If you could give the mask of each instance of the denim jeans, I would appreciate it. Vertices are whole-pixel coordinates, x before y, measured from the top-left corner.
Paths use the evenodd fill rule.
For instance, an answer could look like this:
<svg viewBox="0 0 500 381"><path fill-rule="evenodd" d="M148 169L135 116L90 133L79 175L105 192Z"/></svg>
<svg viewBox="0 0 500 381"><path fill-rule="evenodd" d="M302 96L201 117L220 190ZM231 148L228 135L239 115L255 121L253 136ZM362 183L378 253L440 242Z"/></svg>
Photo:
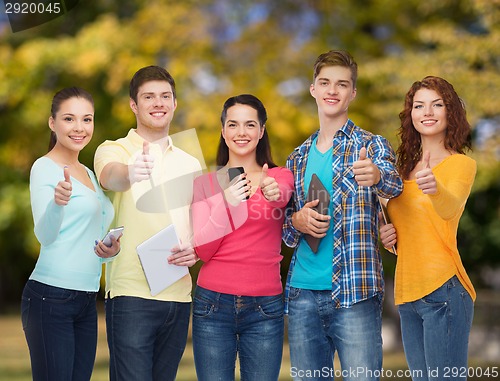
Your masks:
<svg viewBox="0 0 500 381"><path fill-rule="evenodd" d="M197 286L193 300L193 345L194 357L198 381L229 381L235 379L235 363L239 354L241 381L272 381L278 379L281 365L284 333L284 304L282 295L256 297L231 295L214 292Z"/></svg>
<svg viewBox="0 0 500 381"><path fill-rule="evenodd" d="M179 363L184 352L187 340L191 303L161 301L125 296L119 296L105 301L107 338L110 355L110 381L166 381L175 379Z"/></svg>
<svg viewBox="0 0 500 381"><path fill-rule="evenodd" d="M408 364L414 381L430 380L434 381L443 380L450 381L467 379L468 340L473 318L473 301L469 294L455 275L442 286L427 296L414 302L406 303L399 306L403 344ZM454 377L458 374L462 373L464 377Z"/></svg>
<svg viewBox="0 0 500 381"><path fill-rule="evenodd" d="M22 323L30 353L32 373L33 381L86 381L90 380L94 365L97 345L97 326L96 293L59 288L35 281L30 279L26 284L22 294L21 311Z"/></svg>
<svg viewBox="0 0 500 381"><path fill-rule="evenodd" d="M354 380L379 380L382 364L381 314L382 310L380 298L376 296L358 303L349 308L335 308L330 290L320 291L301 289L291 287L289 295L289 319L288 332L291 362L290 374L294 381L311 380L331 380L338 379L340 374L345 381ZM334 351L338 352L342 370L333 370Z"/></svg>

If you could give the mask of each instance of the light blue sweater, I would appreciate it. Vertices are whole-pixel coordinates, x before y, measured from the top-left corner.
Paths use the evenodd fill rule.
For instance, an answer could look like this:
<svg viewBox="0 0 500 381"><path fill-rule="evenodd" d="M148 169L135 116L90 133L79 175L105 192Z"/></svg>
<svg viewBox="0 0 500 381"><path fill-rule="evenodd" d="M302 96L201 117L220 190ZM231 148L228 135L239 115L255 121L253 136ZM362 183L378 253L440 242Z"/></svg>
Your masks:
<svg viewBox="0 0 500 381"><path fill-rule="evenodd" d="M64 180L63 168L47 157L40 157L32 166L30 177L30 192L35 234L41 245L40 254L34 270L29 278L56 287L84 291L98 291L99 287L103 260L94 253L95 240L99 240L103 238L114 216L114 211L111 203L101 189L92 171L86 168L95 189L95 192L72 177L72 194L68 205L64 206L57 205L54 200L54 191L59 181Z"/></svg>

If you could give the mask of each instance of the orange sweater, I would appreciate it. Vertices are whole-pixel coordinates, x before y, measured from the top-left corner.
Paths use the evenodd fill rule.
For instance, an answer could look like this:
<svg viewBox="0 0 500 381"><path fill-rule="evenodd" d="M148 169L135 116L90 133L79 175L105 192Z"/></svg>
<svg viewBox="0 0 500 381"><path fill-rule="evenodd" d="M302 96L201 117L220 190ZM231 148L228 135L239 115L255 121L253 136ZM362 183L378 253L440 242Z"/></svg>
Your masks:
<svg viewBox="0 0 500 381"><path fill-rule="evenodd" d="M444 284L447 280L456 275L474 301L476 293L462 263L457 247L457 228L473 183L476 172L476 161L464 155L456 154L446 158L432 169L437 181L438 191L435 195L425 195L418 188L415 180L405 180L402 194L398 197L390 200L388 204L388 212L397 232L397 248L398 254L395 278L395 299L396 305L417 300L431 293Z"/></svg>

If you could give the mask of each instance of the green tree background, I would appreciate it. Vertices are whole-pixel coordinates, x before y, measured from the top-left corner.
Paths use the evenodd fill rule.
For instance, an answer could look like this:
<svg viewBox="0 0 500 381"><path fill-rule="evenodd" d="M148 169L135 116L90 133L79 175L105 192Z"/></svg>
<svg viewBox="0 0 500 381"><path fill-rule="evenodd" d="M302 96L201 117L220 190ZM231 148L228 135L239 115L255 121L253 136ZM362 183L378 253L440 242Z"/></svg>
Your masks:
<svg viewBox="0 0 500 381"><path fill-rule="evenodd" d="M309 94L313 63L318 54L331 49L346 49L352 53L359 65L358 97L351 107L350 117L361 127L386 137L397 147L398 114L402 107L404 95L413 82L427 75L437 75L448 79L466 102L469 119L474 128L474 157L479 165L476 182L460 227L459 242L463 260L477 286L488 286L489 279L481 276L485 268L498 268L500 261L500 0L319 0L315 1L293 0L196 0L188 1L150 0L105 0L80 3L64 16L37 27L13 34L5 18L0 27L0 313L18 305L22 288L36 261L39 247L33 234L28 185L30 167L36 158L46 153L49 134L47 123L52 95L64 86L82 86L94 95L96 107L95 131L93 139L80 158L92 169L94 149L104 140L122 136L136 123L128 105L128 84L134 72L143 66L154 64L166 67L177 81L178 104L172 132L195 128L202 146L206 164L213 165L219 133L220 108L227 97L241 93L253 93L263 100L269 112L268 128L276 161L283 166L288 154L317 128L315 103ZM290 251L284 248L283 274L286 272ZM392 275L393 258L387 255L388 277Z"/></svg>

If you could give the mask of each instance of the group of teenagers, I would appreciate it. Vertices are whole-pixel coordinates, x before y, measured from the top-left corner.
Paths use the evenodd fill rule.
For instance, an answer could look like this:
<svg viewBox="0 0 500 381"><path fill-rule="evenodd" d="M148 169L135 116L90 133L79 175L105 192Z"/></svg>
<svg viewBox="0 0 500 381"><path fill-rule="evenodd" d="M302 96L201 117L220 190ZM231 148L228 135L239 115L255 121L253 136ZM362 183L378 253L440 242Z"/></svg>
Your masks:
<svg viewBox="0 0 500 381"><path fill-rule="evenodd" d="M130 106L138 123L125 137L100 144L94 156L94 172L79 162L80 151L90 142L94 128L94 106L91 94L78 87L61 89L54 97L48 123L52 133L49 152L35 161L30 173L30 190L35 234L41 246L40 255L22 294L22 322L30 353L33 381L89 380L93 371L97 342L96 296L100 285L102 263L106 263L105 309L110 381L174 380L186 345L191 315L194 359L198 381L234 380L238 356L242 381L271 381L279 378L285 333L284 315L288 315L288 337L291 363L290 377L296 380L334 380L333 357L337 351L345 380L379 380L382 367L382 307L384 284L379 238L386 249L397 250L394 293L400 316L403 345L413 380L443 380L445 369L467 367L468 340L473 316L474 288L462 264L457 247L457 228L474 180L477 163L464 154L471 148L471 129L463 103L450 83L443 78L430 76L414 83L405 96L398 135L401 142L395 153L386 139L359 128L348 116L349 105L356 97L357 65L348 51L332 50L317 57L309 90L317 105L319 129L289 155L284 168L272 161L265 106L258 98L247 93L231 97L223 104L215 171L203 173L200 161L175 145L168 133L177 104L174 78L162 67L150 66L137 70L130 83ZM202 263L192 297L192 277L187 275L156 295L152 296L135 248L169 224L174 225L181 241L166 259L171 265L192 267L199 259ZM162 182L167 190L166 207L146 211L138 207L137 196L144 185ZM318 199L308 200L309 183L315 174L329 194L328 214L317 212ZM283 293L280 269L282 240L294 250ZM110 227L124 225L124 235L107 246L101 240ZM390 223L382 220L380 199L386 199ZM230 180L228 168L243 167L243 172ZM312 249L305 237L320 239L317 250Z"/></svg>

